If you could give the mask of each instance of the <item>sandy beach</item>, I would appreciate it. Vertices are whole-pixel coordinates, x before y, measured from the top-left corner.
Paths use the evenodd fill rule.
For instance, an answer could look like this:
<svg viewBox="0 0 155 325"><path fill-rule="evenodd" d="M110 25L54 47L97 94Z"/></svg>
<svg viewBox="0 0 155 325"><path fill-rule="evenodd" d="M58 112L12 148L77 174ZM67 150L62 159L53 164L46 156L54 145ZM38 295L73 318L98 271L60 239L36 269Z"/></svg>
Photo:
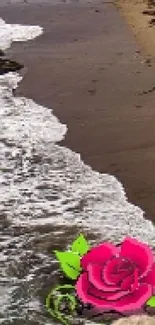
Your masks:
<svg viewBox="0 0 155 325"><path fill-rule="evenodd" d="M117 245L128 235L155 247L155 227L150 221L145 220L143 216L155 222L155 177L154 173L155 157L155 63L154 26L150 27L150 16L141 13L148 8L147 2L135 1L128 2L121 0L116 4L112 1L43 0L2 0L0 4L0 43L6 49L4 57L25 66L18 74L5 74L0 76L0 199L0 235L2 247L0 253L0 321L5 325L44 325L55 324L45 307L46 297L52 287L68 279L62 279L54 253L55 250L64 251L79 234L83 233L92 246L101 241L110 241ZM80 320L78 313L73 320L73 324L87 325L86 319ZM148 319L144 317L140 321L146 325L150 325L154 318ZM131 325L128 318L119 322L110 324ZM120 314L113 317L125 316ZM148 314L154 311L147 310Z"/></svg>
<svg viewBox="0 0 155 325"><path fill-rule="evenodd" d="M153 57L155 57L155 41L154 37L155 21L154 17L155 15L155 4L154 0L133 0L129 1L125 0L118 0L120 1L115 1L116 6L120 9L120 12L122 16L124 16L130 27L139 45L144 53Z"/></svg>
<svg viewBox="0 0 155 325"><path fill-rule="evenodd" d="M5 6L1 5L0 11L3 18L8 22L26 24L39 24L45 29L44 35L31 42L15 44L7 52L9 57L14 59L25 65L25 77L17 91L17 95L23 95L33 99L38 103L52 108L62 123L66 123L68 127L68 132L65 140L62 144L81 154L82 159L96 170L105 173L113 174L122 182L130 201L144 209L148 218L155 221L155 176L154 172L155 158L155 131L154 124L155 112L154 108L155 102L154 88L155 84L154 74L155 66L155 58L143 50L142 42L138 42L124 17L125 5L121 11L122 20L120 20L120 9L112 4L102 1L94 3L84 2L56 2L52 5L49 1L43 4L39 1L27 1L27 3L19 1ZM130 9L134 7L131 1ZM128 16L131 17L131 10ZM149 30L146 24L145 29Z"/></svg>

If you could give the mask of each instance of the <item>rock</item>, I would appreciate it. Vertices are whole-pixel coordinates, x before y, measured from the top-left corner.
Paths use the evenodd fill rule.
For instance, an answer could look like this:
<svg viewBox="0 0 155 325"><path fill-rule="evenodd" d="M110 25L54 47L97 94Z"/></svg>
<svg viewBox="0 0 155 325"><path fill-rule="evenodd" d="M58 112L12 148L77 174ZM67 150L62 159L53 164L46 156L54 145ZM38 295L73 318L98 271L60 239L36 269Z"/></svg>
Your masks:
<svg viewBox="0 0 155 325"><path fill-rule="evenodd" d="M9 60L0 58L0 73L1 75L9 72L17 71L23 68L24 66L14 61Z"/></svg>
<svg viewBox="0 0 155 325"><path fill-rule="evenodd" d="M144 15L153 15L154 17L155 13L155 10L146 10L142 12Z"/></svg>
<svg viewBox="0 0 155 325"><path fill-rule="evenodd" d="M92 95L95 95L96 91L96 89L94 87L93 89L89 89L88 92L89 93Z"/></svg>
<svg viewBox="0 0 155 325"><path fill-rule="evenodd" d="M0 52L0 56L5 56L5 54L1 49Z"/></svg>
<svg viewBox="0 0 155 325"><path fill-rule="evenodd" d="M155 25L155 19L151 19L150 23L151 25Z"/></svg>
<svg viewBox="0 0 155 325"><path fill-rule="evenodd" d="M155 0L148 0L148 6L151 7L155 6Z"/></svg>
<svg viewBox="0 0 155 325"><path fill-rule="evenodd" d="M151 317L146 315L142 315L140 316L133 316L122 318L120 318L120 319L113 322L112 325L155 325L155 317Z"/></svg>

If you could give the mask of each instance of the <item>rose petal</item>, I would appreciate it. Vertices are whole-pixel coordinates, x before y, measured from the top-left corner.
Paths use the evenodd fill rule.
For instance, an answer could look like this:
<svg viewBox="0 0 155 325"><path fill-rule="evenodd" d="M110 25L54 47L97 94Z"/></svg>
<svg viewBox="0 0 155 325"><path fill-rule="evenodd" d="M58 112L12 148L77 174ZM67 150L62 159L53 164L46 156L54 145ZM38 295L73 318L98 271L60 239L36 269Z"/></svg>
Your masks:
<svg viewBox="0 0 155 325"><path fill-rule="evenodd" d="M139 274L139 270L136 268L134 271L133 278L134 280L132 285L131 286L131 292L133 292L138 288L139 284L139 280L138 276Z"/></svg>
<svg viewBox="0 0 155 325"><path fill-rule="evenodd" d="M131 286L133 282L133 275L130 275L124 279L121 284L121 289L124 290L130 290Z"/></svg>
<svg viewBox="0 0 155 325"><path fill-rule="evenodd" d="M113 306L118 312L122 312L136 310L140 309L142 307L152 294L152 290L150 285L145 284L141 284L134 292L130 294L125 296L118 300L114 302Z"/></svg>
<svg viewBox="0 0 155 325"><path fill-rule="evenodd" d="M144 283L151 284L149 285L155 286L155 263L154 263L151 270L150 270L146 276L141 279L141 282Z"/></svg>
<svg viewBox="0 0 155 325"><path fill-rule="evenodd" d="M88 293L96 298L97 298L108 301L115 301L129 294L129 291L125 291L121 290L120 289L114 292L104 292L99 290L92 286L90 286L88 290Z"/></svg>
<svg viewBox="0 0 155 325"><path fill-rule="evenodd" d="M98 245L98 246L91 249L87 254L82 257L81 261L81 265L84 270L86 270L88 265L93 263L100 264L104 265L105 262L111 258L119 253L119 248L114 246L113 244L109 243L105 243Z"/></svg>
<svg viewBox="0 0 155 325"><path fill-rule="evenodd" d="M152 294L151 286L150 286L146 284L142 284L134 293L130 294L125 293L124 296L119 297L118 300L113 300L109 300L110 296L108 297L108 301L107 299L103 299L103 295L105 295L105 293L101 293L100 291L94 288L90 288L89 285L87 273L83 273L80 277L77 282L76 287L77 293L78 295L81 299L83 303L89 303L91 304L100 310L105 311L110 310L114 310L120 312L124 312L129 311L136 310L140 309L149 298ZM116 298L116 293L115 295L114 293L113 298ZM111 294L111 299L112 299L112 295ZM119 294L123 294L123 292L121 293Z"/></svg>
<svg viewBox="0 0 155 325"><path fill-rule="evenodd" d="M126 291L121 290L123 291L118 290L114 292L107 292L100 290L99 290L92 285L89 281L87 272L84 272L79 278L76 284L75 288L78 295L84 303L90 303L90 298L92 304L92 301L94 306L95 304L96 299L103 300L115 300L119 299L129 293Z"/></svg>
<svg viewBox="0 0 155 325"><path fill-rule="evenodd" d="M125 278L122 282L121 285L121 289L124 290L129 290L131 292L135 291L138 287L139 286L138 277L138 270L139 269L135 268L134 272L130 275Z"/></svg>
<svg viewBox="0 0 155 325"><path fill-rule="evenodd" d="M81 274L76 283L75 288L78 296L82 301L84 303L89 303L88 294L88 289L90 284L89 284L87 272L86 272L82 274Z"/></svg>
<svg viewBox="0 0 155 325"><path fill-rule="evenodd" d="M110 286L106 285L102 276L103 270L103 269L102 265L94 264L89 264L87 268L88 274L88 278L91 284L96 288L99 290L101 290L107 292L114 292L121 289L120 288L120 287L113 285L115 286Z"/></svg>
<svg viewBox="0 0 155 325"><path fill-rule="evenodd" d="M128 237L121 243L120 257L128 259L135 263L139 270L139 277L141 277L147 274L150 269L152 268L153 262L153 253L148 245L145 244L140 242L133 238Z"/></svg>
<svg viewBox="0 0 155 325"><path fill-rule="evenodd" d="M119 256L118 258L114 258L109 261L108 262L105 266L103 270L103 274L104 280L107 285L111 285L120 283L120 281L127 277L127 276L131 274L131 270L129 266L128 269L124 270L119 270L118 272L118 266L119 266L121 262L121 258Z"/></svg>
<svg viewBox="0 0 155 325"><path fill-rule="evenodd" d="M108 301L107 298L110 298L110 293L108 294L107 292L106 295L106 299L104 299L105 295L105 293L102 292L98 290L90 284L88 280L88 276L86 272L79 277L79 278L75 286L78 297L80 298L83 303L88 304L88 303L99 309L100 309L103 311L111 310L115 310L114 306L113 308L114 301ZM123 293L120 292L119 298L122 297ZM116 295L116 293L114 293L113 297L117 296Z"/></svg>
<svg viewBox="0 0 155 325"><path fill-rule="evenodd" d="M120 256L118 260L118 265L116 265L116 268L117 272L121 273L119 272L129 271L127 272L131 271L131 272L133 271L135 267L133 263L130 261L125 259L121 259Z"/></svg>
<svg viewBox="0 0 155 325"><path fill-rule="evenodd" d="M87 304L89 303L98 308L99 309L110 310L111 308L111 303L110 303L105 300L101 299L101 297L99 297L99 298L90 294L88 290L90 283L89 285L87 273L85 273L81 275L78 280L75 287L76 289L77 294L81 300L82 302Z"/></svg>

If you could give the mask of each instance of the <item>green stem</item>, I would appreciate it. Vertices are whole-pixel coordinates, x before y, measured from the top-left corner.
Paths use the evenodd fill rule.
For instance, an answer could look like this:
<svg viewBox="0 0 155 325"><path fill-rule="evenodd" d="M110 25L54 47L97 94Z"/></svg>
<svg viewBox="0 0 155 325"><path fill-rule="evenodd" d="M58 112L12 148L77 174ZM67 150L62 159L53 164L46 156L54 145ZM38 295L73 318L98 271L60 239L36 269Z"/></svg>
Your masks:
<svg viewBox="0 0 155 325"><path fill-rule="evenodd" d="M58 286L53 289L52 290L48 295L46 299L46 308L48 312L49 312L51 316L59 320L62 324L67 325L69 325L68 316L64 317L63 314L59 311L59 307L61 302L66 297L69 302L69 306L71 311L74 311L76 307L76 301L75 297L67 293L65 294L60 294L59 298L58 296L57 298L57 294L62 292L60 291L63 289L72 289L72 291L75 287L72 285L60 285L62 286ZM51 301L53 298L54 309L51 308Z"/></svg>

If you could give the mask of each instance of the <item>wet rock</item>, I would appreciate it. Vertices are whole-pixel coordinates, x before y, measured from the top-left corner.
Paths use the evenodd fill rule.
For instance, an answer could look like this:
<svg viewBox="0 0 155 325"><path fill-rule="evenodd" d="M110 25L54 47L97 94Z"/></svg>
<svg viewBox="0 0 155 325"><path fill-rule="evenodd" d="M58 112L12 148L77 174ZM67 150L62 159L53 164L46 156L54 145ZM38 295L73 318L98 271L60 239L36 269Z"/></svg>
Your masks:
<svg viewBox="0 0 155 325"><path fill-rule="evenodd" d="M78 302L76 311L79 316L85 319L89 319L92 323L92 321L96 323L96 322L103 323L106 325L154 325L155 323L155 308L151 307L147 307L134 314L134 310L132 314L126 314L126 315L122 313L111 311L103 313L98 310L94 307L89 304L83 304L77 299Z"/></svg>
<svg viewBox="0 0 155 325"><path fill-rule="evenodd" d="M151 316L155 316L155 307L146 306L145 309L146 313Z"/></svg>
<svg viewBox="0 0 155 325"><path fill-rule="evenodd" d="M155 86L152 87L152 88L146 91L143 91L140 93L137 94L141 96L142 95L144 95L150 93L154 91L155 91Z"/></svg>
<svg viewBox="0 0 155 325"><path fill-rule="evenodd" d="M147 59L145 62L149 68L150 67L152 66L151 61L151 59Z"/></svg>
<svg viewBox="0 0 155 325"><path fill-rule="evenodd" d="M155 0L148 0L148 7L154 7L155 5Z"/></svg>
<svg viewBox="0 0 155 325"><path fill-rule="evenodd" d="M150 64L151 63L151 59L146 59L145 62L146 64Z"/></svg>
<svg viewBox="0 0 155 325"><path fill-rule="evenodd" d="M155 19L151 19L150 24L151 25L155 25Z"/></svg>
<svg viewBox="0 0 155 325"><path fill-rule="evenodd" d="M146 10L142 12L144 15L153 15L154 17L155 13L155 10Z"/></svg>
<svg viewBox="0 0 155 325"><path fill-rule="evenodd" d="M95 95L96 93L96 89L94 88L89 90L88 89L88 93L92 95Z"/></svg>
<svg viewBox="0 0 155 325"><path fill-rule="evenodd" d="M5 56L5 54L1 49L0 52L0 56Z"/></svg>
<svg viewBox="0 0 155 325"><path fill-rule="evenodd" d="M85 319L87 319L91 321L92 322L105 322L103 323L107 325L109 324L111 325L112 320L113 321L121 318L125 316L124 315L120 313L116 312L108 311L110 312L104 312L106 313L100 312L94 307L89 304L83 304L77 299L78 302L77 307L77 314L81 317Z"/></svg>
<svg viewBox="0 0 155 325"><path fill-rule="evenodd" d="M24 66L21 64L17 63L17 62L5 59L1 59L0 57L0 75L10 72L18 71L19 70L23 68Z"/></svg>
<svg viewBox="0 0 155 325"><path fill-rule="evenodd" d="M152 317L147 316L143 315L139 316L133 316L126 318L117 320L112 324L115 325L154 325L155 323L155 319Z"/></svg>

